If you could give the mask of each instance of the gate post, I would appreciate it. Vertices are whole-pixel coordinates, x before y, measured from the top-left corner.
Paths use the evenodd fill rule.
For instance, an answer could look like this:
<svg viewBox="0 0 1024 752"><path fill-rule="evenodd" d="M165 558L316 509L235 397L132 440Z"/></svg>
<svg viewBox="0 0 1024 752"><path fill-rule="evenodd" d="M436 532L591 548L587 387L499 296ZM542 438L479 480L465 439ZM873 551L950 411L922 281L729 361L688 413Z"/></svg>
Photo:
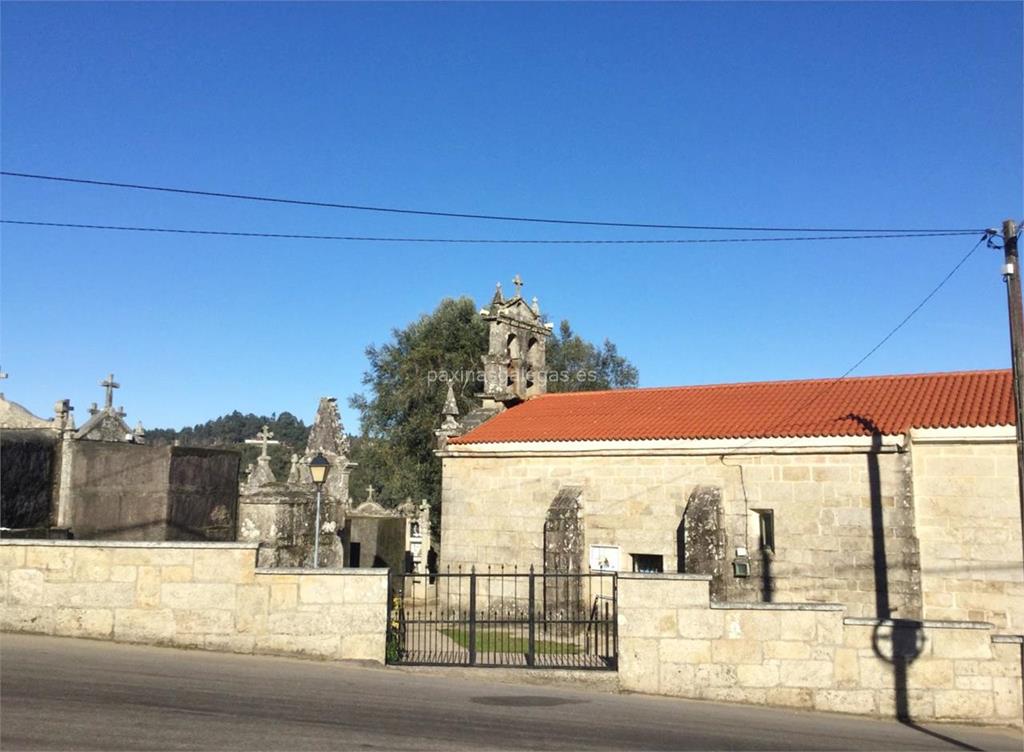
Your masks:
<svg viewBox="0 0 1024 752"><path fill-rule="evenodd" d="M476 661L476 595L477 579L474 565L471 569L470 578L469 603L469 632L468 637L469 665L475 665Z"/></svg>
<svg viewBox="0 0 1024 752"><path fill-rule="evenodd" d="M618 649L619 645L618 634L618 585L617 572L612 572L613 596L613 619L612 624L613 654L612 667L618 671Z"/></svg>
<svg viewBox="0 0 1024 752"><path fill-rule="evenodd" d="M529 577L528 606L528 642L527 665L531 667L535 665L535 647L536 649L535 636L536 621L535 612L535 574L533 565L531 565Z"/></svg>

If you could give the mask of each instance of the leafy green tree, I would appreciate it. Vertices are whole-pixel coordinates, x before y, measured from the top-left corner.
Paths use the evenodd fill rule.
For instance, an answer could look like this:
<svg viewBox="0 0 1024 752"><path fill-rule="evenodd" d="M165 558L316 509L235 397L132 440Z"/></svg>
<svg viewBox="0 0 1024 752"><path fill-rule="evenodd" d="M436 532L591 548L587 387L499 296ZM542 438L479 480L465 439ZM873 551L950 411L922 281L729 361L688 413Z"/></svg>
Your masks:
<svg viewBox="0 0 1024 752"><path fill-rule="evenodd" d="M394 505L409 497L416 501L424 497L436 504L440 487L440 462L433 454L435 443L434 431L438 425L446 394L445 378L452 374L458 406L463 415L479 405L474 396L483 386L474 379L487 346L487 326L478 314L474 301L466 296L458 299L444 299L432 314L423 316L405 328L392 330L392 342L366 348L369 367L362 378L371 396L357 394L350 398L350 405L361 413L362 441L353 450L353 460L358 462L349 482L355 498L363 497L365 486L373 484L381 502Z"/></svg>
<svg viewBox="0 0 1024 752"><path fill-rule="evenodd" d="M350 480L354 498L364 498L364 488L372 483L381 502L394 505L409 497L416 501L426 497L436 510L440 498L441 462L433 453L436 445L434 432L439 425L446 392L445 376L451 376L460 414L464 416L479 405L481 357L487 350L488 330L472 298L444 299L433 313L423 316L403 329L394 329L391 342L365 350L370 365L362 378L367 392L350 397L350 405L361 413L362 440L353 446L353 460L359 463ZM575 335L565 320L549 341L547 352L547 371L566 371L571 378L548 383L551 391L604 389L636 386L638 372L607 339L600 348ZM584 381L572 377L581 372L588 374Z"/></svg>
<svg viewBox="0 0 1024 752"><path fill-rule="evenodd" d="M547 369L550 374L557 374L557 379L553 375L548 382L548 392L587 391L636 387L638 383L638 370L624 357L618 354L616 345L606 338L600 348L584 340L573 332L568 320L562 320L558 331L548 341L546 352Z"/></svg>

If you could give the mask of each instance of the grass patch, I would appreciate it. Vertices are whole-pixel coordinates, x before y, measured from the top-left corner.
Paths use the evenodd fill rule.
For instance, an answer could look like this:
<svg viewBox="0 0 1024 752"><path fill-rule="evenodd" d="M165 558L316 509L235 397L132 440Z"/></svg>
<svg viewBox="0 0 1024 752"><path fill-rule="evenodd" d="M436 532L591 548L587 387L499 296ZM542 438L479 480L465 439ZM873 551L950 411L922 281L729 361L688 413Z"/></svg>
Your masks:
<svg viewBox="0 0 1024 752"><path fill-rule="evenodd" d="M528 653L529 642L527 638L518 637L503 631L483 630L479 628L476 632L476 651L481 652L523 654ZM573 655L579 653L579 647L574 644L535 639L535 655ZM469 636L468 629L458 628L446 628L439 631L464 648L469 648Z"/></svg>

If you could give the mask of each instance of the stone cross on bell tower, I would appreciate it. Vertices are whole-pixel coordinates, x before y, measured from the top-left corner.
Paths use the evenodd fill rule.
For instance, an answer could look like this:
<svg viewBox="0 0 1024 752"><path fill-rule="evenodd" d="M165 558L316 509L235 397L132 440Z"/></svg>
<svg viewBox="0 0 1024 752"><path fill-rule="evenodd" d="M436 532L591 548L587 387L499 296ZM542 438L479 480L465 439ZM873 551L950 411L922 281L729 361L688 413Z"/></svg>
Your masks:
<svg viewBox="0 0 1024 752"><path fill-rule="evenodd" d="M110 373L107 379L100 382L100 386L104 387L106 392L105 397L105 408L109 410L113 408L113 390L120 388L120 384L114 381L114 375Z"/></svg>

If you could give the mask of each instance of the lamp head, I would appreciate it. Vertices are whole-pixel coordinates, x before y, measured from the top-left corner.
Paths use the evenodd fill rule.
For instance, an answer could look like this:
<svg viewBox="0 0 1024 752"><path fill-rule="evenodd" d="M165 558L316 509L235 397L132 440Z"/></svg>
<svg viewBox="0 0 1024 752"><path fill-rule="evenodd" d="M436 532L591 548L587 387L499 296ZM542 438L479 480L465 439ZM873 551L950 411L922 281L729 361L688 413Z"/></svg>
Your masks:
<svg viewBox="0 0 1024 752"><path fill-rule="evenodd" d="M330 463L320 452L309 462L309 467L313 482L319 487L325 482L327 474L330 468Z"/></svg>

